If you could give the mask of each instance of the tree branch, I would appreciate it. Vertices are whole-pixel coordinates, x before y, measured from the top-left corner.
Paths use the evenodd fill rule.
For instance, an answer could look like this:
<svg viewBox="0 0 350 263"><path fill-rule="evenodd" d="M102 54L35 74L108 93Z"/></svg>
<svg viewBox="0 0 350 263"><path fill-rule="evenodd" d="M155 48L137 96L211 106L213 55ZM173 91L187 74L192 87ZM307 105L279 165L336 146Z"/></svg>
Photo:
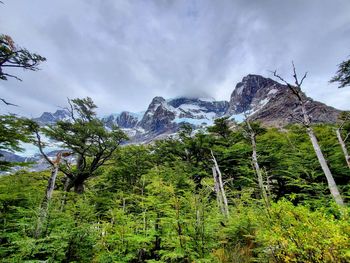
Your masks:
<svg viewBox="0 0 350 263"><path fill-rule="evenodd" d="M38 147L40 152L44 158L51 166L55 166L55 165L48 157L44 152L42 146L41 138L39 133L36 129L34 132L35 132L37 139Z"/></svg>

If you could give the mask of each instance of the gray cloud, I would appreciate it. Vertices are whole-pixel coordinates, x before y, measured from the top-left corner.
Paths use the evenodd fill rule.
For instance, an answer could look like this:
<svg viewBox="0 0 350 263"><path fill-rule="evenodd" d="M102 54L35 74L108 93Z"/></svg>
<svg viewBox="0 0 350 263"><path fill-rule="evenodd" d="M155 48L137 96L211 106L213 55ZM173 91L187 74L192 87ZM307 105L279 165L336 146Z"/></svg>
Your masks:
<svg viewBox="0 0 350 263"><path fill-rule="evenodd" d="M19 114L37 115L44 111L50 111L64 105L67 97L91 96L99 106L101 114L125 110L137 111L145 109L152 98L157 95L166 97L187 96L213 97L217 99L228 99L236 83L246 74L253 73L271 77L269 70L277 69L282 75L291 76L291 61L294 60L300 72L309 71L309 77L305 84L306 93L316 99L343 109L350 109L350 89L339 89L327 83L336 70L336 65L350 55L350 2L346 0L311 0L279 1L275 0L229 1L162 0L156 1L74 0L47 1L43 0L11 0L1 7L0 32L11 35L17 43L43 55L48 59L39 72L16 72L24 81L11 80L0 83L0 95L22 106L16 110Z"/></svg>

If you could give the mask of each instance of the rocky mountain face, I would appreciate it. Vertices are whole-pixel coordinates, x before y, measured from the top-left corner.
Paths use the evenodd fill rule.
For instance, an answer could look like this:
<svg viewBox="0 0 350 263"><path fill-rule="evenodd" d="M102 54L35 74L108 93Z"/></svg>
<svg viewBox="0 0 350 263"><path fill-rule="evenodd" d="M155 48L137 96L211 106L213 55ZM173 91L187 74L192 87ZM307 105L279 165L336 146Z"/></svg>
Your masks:
<svg viewBox="0 0 350 263"><path fill-rule="evenodd" d="M41 125L47 125L56 123L57 121L70 119L70 115L69 115L68 111L64 110L58 110L54 113L46 112L44 112L40 117L32 119Z"/></svg>
<svg viewBox="0 0 350 263"><path fill-rule="evenodd" d="M155 97L149 106L138 126L142 128L146 131L151 132L154 134L159 134L165 132L175 132L182 123L187 123L196 127L199 126L206 126L212 124L214 119L224 115L228 107L228 102L224 101L212 101L195 98L179 98L167 100L161 97Z"/></svg>
<svg viewBox="0 0 350 263"><path fill-rule="evenodd" d="M237 84L231 96L229 108L226 115L235 117L245 113L249 115L251 119L260 121L266 125L283 125L294 122L297 122L301 115L301 110L298 101L286 85L283 85L271 79L256 75L249 75L244 77L241 82ZM311 118L313 123L335 123L340 112L340 111L334 108L308 98L307 109Z"/></svg>
<svg viewBox="0 0 350 263"><path fill-rule="evenodd" d="M250 74L246 76L236 86L232 93L229 101L216 101L211 99L191 98L183 97L167 100L162 97L155 97L144 112L134 113L126 111L106 116L101 119L109 129L115 125L121 128L130 138L129 143L147 143L157 139L165 138L175 134L184 123L190 124L195 129L204 129L212 124L216 118L225 117L240 122L244 120L246 116L270 126L279 126L295 122L301 116L298 102L287 86L265 77ZM308 98L307 109L313 123L336 123L340 111L334 108ZM0 160L19 162L34 162L36 165L29 169L35 170L46 169L47 165L38 153L36 146L25 144L25 153L16 153L0 152ZM53 113L45 112L38 118L33 119L42 126L51 125L61 120L69 120L71 115L65 110L58 110ZM54 156L61 147L58 143L46 138L48 146L47 148L48 154Z"/></svg>
<svg viewBox="0 0 350 263"><path fill-rule="evenodd" d="M260 121L266 125L282 125L297 121L300 116L300 110L298 102L287 86L281 84L269 78L251 74L244 77L236 86L232 93L229 101L217 101L209 99L193 98L183 97L167 100L162 97L155 97L151 102L145 112L135 113L124 111L120 113L107 116L102 118L106 126L110 128L114 125L118 126L131 137L130 143L143 143L172 134L176 133L183 123L191 124L195 129L201 129L213 124L213 121L217 118L226 116L239 122L243 120L247 114L251 119ZM336 121L340 111L334 108L308 98L307 108L314 123L332 123ZM69 114L64 110L58 110L54 113L45 112L39 118L33 119L42 125L52 124L59 120L69 119Z"/></svg>
<svg viewBox="0 0 350 263"><path fill-rule="evenodd" d="M146 131L151 132L155 134L173 130L174 126L172 121L175 119L176 114L173 109L169 107L169 105L163 97L155 97L150 104L138 126L142 128Z"/></svg>
<svg viewBox="0 0 350 263"><path fill-rule="evenodd" d="M105 122L106 126L110 128L114 125L124 128L134 128L139 121L140 115L138 114L126 111L124 111L119 114L112 114L101 119Z"/></svg>

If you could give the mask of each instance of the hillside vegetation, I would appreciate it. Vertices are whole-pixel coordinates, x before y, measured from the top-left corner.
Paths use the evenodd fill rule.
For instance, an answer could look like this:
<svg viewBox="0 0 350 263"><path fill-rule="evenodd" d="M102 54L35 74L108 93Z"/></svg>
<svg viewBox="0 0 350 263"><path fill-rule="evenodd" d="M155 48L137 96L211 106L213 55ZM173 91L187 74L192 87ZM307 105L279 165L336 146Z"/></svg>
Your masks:
<svg viewBox="0 0 350 263"><path fill-rule="evenodd" d="M297 125L291 125L284 129L264 128L253 122L253 127L257 133L256 141L259 164L262 170L264 188L266 192L267 201L263 197L252 162L252 145L241 127L229 128L226 121L219 121L206 133L200 133L190 137L191 128L185 125L178 138L158 141L150 145L128 146L119 148L105 166L99 168L97 173L86 182L84 192L80 194L64 191L64 175L60 172L40 235L36 236L37 225L40 218L40 209L50 172L29 173L24 171L0 178L0 262L250 262L348 262L350 258L350 231L348 206L340 207L335 204L329 192L326 181L304 128ZM345 203L350 201L350 180L349 171L335 134L335 127L331 125L317 125L314 129ZM213 154L222 175L223 185L228 205L228 214L223 210L213 177Z"/></svg>

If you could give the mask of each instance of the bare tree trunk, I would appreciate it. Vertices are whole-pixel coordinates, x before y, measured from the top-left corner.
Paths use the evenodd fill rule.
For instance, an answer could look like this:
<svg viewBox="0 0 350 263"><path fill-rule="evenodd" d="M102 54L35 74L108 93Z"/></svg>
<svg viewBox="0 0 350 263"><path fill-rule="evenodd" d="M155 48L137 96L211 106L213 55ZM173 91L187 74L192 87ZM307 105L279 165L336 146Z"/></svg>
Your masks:
<svg viewBox="0 0 350 263"><path fill-rule="evenodd" d="M252 149L252 160L253 164L258 180L258 184L261 191L261 194L264 201L267 206L269 205L268 198L265 187L264 185L262 172L258 162L257 153L256 138L256 134L254 130L252 128L250 124L248 119L247 118L245 122L246 122L248 129L249 136L251 141Z"/></svg>
<svg viewBox="0 0 350 263"><path fill-rule="evenodd" d="M338 205L342 206L345 204L344 203L339 191L329 167L320 147L316 136L311 126L311 121L306 109L305 102L302 98L303 98L303 94L299 94L299 100L303 116L303 122L308 134L315 152L322 169L326 177L328 184L329 189L335 201ZM298 93L300 90L299 88Z"/></svg>
<svg viewBox="0 0 350 263"><path fill-rule="evenodd" d="M278 78L286 84L289 89L295 96L297 98L302 111L302 118L303 118L302 122L306 129L319 162L327 180L329 189L335 201L339 206L343 206L344 203L337 186L323 154L320 147L317 139L311 126L311 122L310 117L307 112L306 107L307 100L305 94L301 91L301 87L303 82L307 75L307 73L305 73L301 80L298 79L295 67L293 62L293 75L295 82L296 87L292 85L286 81L281 77L274 72L274 76Z"/></svg>
<svg viewBox="0 0 350 263"><path fill-rule="evenodd" d="M49 201L51 200L53 191L54 189L57 176L58 170L58 166L54 166L51 172L51 175L48 181L48 185L46 191L46 200Z"/></svg>
<svg viewBox="0 0 350 263"><path fill-rule="evenodd" d="M217 174L217 180L222 199L223 203L224 213L225 216L229 216L228 202L226 196L226 194L224 188L221 171L220 170L215 157L212 151L211 150L212 159L214 163L214 167L215 167Z"/></svg>
<svg viewBox="0 0 350 263"><path fill-rule="evenodd" d="M348 166L349 169L350 167L350 157L348 152L344 141L341 134L341 130L339 129L337 129L336 132L339 143L341 146L343 153L345 157L346 162Z"/></svg>
<svg viewBox="0 0 350 263"><path fill-rule="evenodd" d="M49 204L51 200L53 191L55 186L55 183L58 171L58 166L56 165L52 168L51 173L46 190L45 196L41 204L39 212L39 216L35 232L35 238L37 238L41 235L44 221L45 221L47 217Z"/></svg>
<svg viewBox="0 0 350 263"><path fill-rule="evenodd" d="M344 204L343 200L341 196L337 186L330 170L322 152L317 139L312 128L308 126L307 131L307 132L309 136L316 154L319 162L326 177L328 184L329 189L335 201L338 205L343 206Z"/></svg>
<svg viewBox="0 0 350 263"><path fill-rule="evenodd" d="M225 210L224 209L222 197L218 180L217 175L216 169L213 165L212 170L212 171L214 182L214 190L216 194L218 206L223 214L225 214Z"/></svg>
<svg viewBox="0 0 350 263"><path fill-rule="evenodd" d="M262 171L261 170L258 161L257 157L257 153L256 144L255 135L251 135L252 150L252 159L256 174L257 174L259 188L260 188L264 201L268 206L268 199L265 187L263 181Z"/></svg>

